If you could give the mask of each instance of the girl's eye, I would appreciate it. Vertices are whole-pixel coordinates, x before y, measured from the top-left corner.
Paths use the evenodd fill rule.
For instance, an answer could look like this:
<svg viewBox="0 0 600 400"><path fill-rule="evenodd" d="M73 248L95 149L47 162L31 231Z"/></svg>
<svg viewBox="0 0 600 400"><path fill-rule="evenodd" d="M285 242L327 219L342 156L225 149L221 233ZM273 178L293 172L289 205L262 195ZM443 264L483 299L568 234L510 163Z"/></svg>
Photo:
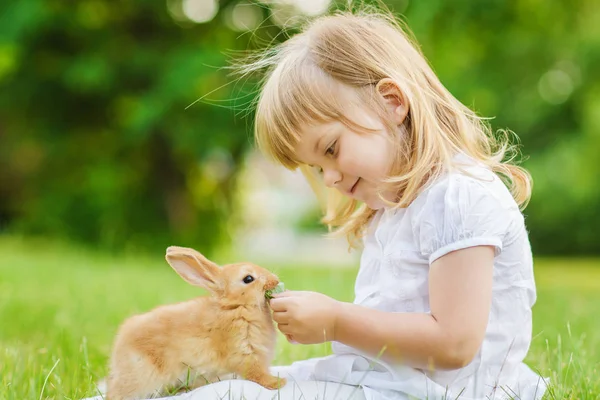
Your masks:
<svg viewBox="0 0 600 400"><path fill-rule="evenodd" d="M248 284L254 281L254 279L251 275L247 275L247 276L243 278L243 282L246 284Z"/></svg>
<svg viewBox="0 0 600 400"><path fill-rule="evenodd" d="M334 155L335 153L335 147L337 143L337 141L334 141L331 145L326 151L326 154L330 155Z"/></svg>

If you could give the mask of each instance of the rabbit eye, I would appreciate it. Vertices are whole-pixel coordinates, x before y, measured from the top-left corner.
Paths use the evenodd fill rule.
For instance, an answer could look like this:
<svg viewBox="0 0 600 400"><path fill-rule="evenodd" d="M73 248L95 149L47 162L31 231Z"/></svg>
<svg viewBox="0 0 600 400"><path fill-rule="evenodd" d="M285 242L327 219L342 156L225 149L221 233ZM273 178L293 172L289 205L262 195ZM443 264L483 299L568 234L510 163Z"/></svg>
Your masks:
<svg viewBox="0 0 600 400"><path fill-rule="evenodd" d="M247 275L247 276L243 278L243 282L247 284L248 284L254 281L254 277L250 276L252 275Z"/></svg>

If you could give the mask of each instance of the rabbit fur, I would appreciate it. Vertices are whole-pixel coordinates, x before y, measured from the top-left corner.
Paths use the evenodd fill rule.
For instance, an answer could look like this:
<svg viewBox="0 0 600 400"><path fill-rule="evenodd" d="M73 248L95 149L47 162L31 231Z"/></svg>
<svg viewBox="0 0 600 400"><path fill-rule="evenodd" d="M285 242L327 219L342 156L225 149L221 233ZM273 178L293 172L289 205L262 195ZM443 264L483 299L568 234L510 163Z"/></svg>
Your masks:
<svg viewBox="0 0 600 400"><path fill-rule="evenodd" d="M211 295L197 297L185 302L160 306L146 313L130 317L120 326L113 345L107 380L106 400L119 400L142 399L163 394L168 390L184 386L190 389L215 381L220 377L233 374L255 382L268 389L276 389L286 384L285 378L277 378L270 374L269 367L274 356L276 333L265 291L276 287L280 280L276 275L257 265L250 263L227 264L221 268L194 249L172 246L167 249L165 258L169 265L188 283L207 289Z"/></svg>

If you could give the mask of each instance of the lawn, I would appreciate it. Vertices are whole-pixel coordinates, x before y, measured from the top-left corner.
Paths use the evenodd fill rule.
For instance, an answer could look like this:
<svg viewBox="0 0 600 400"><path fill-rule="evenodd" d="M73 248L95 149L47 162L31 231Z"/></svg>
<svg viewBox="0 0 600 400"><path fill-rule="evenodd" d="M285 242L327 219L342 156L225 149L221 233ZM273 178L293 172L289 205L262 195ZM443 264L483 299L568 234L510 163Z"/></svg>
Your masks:
<svg viewBox="0 0 600 400"><path fill-rule="evenodd" d="M162 258L114 257L58 244L0 238L0 379L0 399L78 399L95 395L95 382L106 374L106 364L113 335L120 322L130 314L145 311L159 304L179 301L198 295L198 290L189 286L171 270ZM547 399L600 399L600 260L540 259L535 261L539 298L534 310L534 339L527 363L553 380ZM289 289L320 291L341 300L351 300L355 268L277 267L267 265L278 273ZM328 354L329 348L325 345L303 346L289 344L280 337L275 364L285 364L298 359Z"/></svg>

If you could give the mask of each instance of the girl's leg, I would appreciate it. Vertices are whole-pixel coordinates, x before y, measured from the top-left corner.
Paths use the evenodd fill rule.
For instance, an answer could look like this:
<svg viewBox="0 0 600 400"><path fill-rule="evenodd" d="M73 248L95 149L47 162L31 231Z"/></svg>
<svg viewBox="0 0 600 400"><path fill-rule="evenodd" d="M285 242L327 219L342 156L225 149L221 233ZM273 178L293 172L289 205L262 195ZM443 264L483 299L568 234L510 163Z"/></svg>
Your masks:
<svg viewBox="0 0 600 400"><path fill-rule="evenodd" d="M168 397L161 397L160 400L283 400L366 400L362 388L356 386L331 382L313 380L310 373L311 368L310 361L301 363L296 363L291 366L283 366L271 367L271 372L274 377L286 377L287 383L283 388L276 390L268 390L254 382L240 379L233 374L220 377L221 381L200 387L190 392ZM105 400L101 395L84 400Z"/></svg>
<svg viewBox="0 0 600 400"><path fill-rule="evenodd" d="M318 359L297 362L289 366L275 366L270 368L271 374L276 377L286 378L288 384L277 390L269 390L253 382L238 378L234 375L223 376L219 382L204 386L182 396L176 400L215 400L219 399L236 400L345 400L365 400L365 396L361 388L357 386L314 380L312 376L313 365Z"/></svg>
<svg viewBox="0 0 600 400"><path fill-rule="evenodd" d="M315 381L298 381L290 380L283 388L276 390L268 390L254 382L238 379L233 379L219 382L205 386L183 395L177 397L178 400L219 400L223 399L240 400L306 400L310 399L321 400L365 400L365 395L360 387L331 382Z"/></svg>

